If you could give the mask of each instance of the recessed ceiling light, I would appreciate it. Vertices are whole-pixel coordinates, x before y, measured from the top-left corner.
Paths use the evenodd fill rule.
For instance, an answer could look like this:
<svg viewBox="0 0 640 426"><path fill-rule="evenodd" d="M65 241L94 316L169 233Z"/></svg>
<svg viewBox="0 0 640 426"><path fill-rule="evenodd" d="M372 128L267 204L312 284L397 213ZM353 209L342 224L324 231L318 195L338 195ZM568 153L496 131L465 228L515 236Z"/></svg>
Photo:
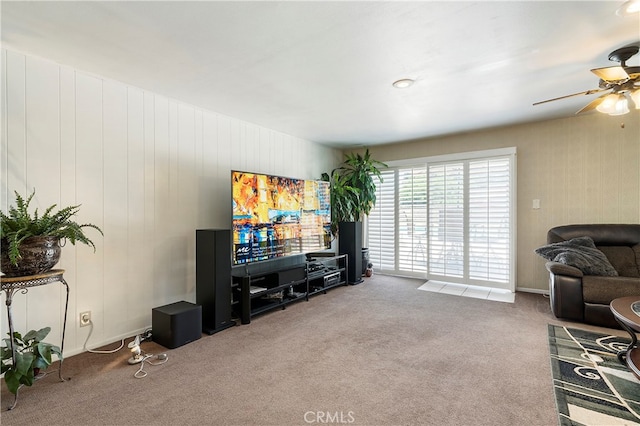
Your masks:
<svg viewBox="0 0 640 426"><path fill-rule="evenodd" d="M393 87L398 88L406 88L410 86L414 83L414 80L412 79L401 79L392 83Z"/></svg>

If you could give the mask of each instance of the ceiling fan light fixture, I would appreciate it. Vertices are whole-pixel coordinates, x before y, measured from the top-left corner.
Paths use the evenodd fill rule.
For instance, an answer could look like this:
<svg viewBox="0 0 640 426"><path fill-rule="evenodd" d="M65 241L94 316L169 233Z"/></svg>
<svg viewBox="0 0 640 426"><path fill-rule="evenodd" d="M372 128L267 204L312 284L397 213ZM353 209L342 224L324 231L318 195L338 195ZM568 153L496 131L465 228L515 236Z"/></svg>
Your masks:
<svg viewBox="0 0 640 426"><path fill-rule="evenodd" d="M615 111L610 113L609 114L609 115L614 116L623 115L629 113L630 111L628 107L628 102L626 98L623 97L615 103Z"/></svg>
<svg viewBox="0 0 640 426"><path fill-rule="evenodd" d="M617 49L611 52L608 57L609 61L620 62L619 66L590 69L600 78L598 88L537 102L532 105L536 105L580 95L589 95L610 90L609 94L604 94L593 100L575 113L578 114L594 110L611 115L620 115L629 113L629 103L631 102L636 109L640 109L640 75L640 66L627 66L626 61L638 53L640 48L637 44L631 44ZM633 0L632 3L636 4L640 12L640 0Z"/></svg>
<svg viewBox="0 0 640 426"><path fill-rule="evenodd" d="M596 110L602 113L608 114L614 111L615 107L615 103L619 100L617 94L610 94L605 96L600 103L596 108Z"/></svg>
<svg viewBox="0 0 640 426"><path fill-rule="evenodd" d="M640 13L640 0L627 0L616 10L616 14L620 16L630 16L636 13Z"/></svg>
<svg viewBox="0 0 640 426"><path fill-rule="evenodd" d="M612 93L603 98L602 102L595 108L602 113L608 114L613 116L618 115L622 115L628 113L629 111L627 99L621 94L616 93Z"/></svg>
<svg viewBox="0 0 640 426"><path fill-rule="evenodd" d="M393 87L401 89L410 87L415 81L416 80L405 78L407 79L401 79L396 81L392 83Z"/></svg>

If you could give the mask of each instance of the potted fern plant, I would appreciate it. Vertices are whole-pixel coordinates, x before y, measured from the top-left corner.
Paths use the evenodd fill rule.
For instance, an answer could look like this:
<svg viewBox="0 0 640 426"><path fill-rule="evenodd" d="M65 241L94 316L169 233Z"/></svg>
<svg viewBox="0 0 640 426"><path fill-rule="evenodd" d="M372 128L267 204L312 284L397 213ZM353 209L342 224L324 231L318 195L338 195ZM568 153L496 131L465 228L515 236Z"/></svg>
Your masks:
<svg viewBox="0 0 640 426"><path fill-rule="evenodd" d="M321 179L330 182L332 219L332 233L338 236L339 253L349 255L349 274L348 281L353 284L362 283L362 275L367 266L368 260L363 263L362 232L362 221L376 204L376 187L374 176L382 181L380 169L388 167L385 163L372 159L370 153L367 148L364 154L354 153L347 154L343 163L329 174L323 173Z"/></svg>
<svg viewBox="0 0 640 426"><path fill-rule="evenodd" d="M50 327L46 327L37 331L32 330L23 336L18 332L14 332L12 336L3 339L5 345L0 348L1 371L4 375L5 382L9 391L15 395L21 385L31 386L34 382L52 362L52 354L57 355L58 359L62 361L62 354L59 347L42 341L50 331Z"/></svg>
<svg viewBox="0 0 640 426"><path fill-rule="evenodd" d="M101 229L93 224L79 224L71 219L79 210L80 205L66 207L54 212L56 204L50 206L40 215L37 208L32 215L29 211L29 206L35 194L35 189L26 200L15 190L16 206L10 206L7 213L0 212L0 267L5 276L24 276L42 273L51 269L59 260L61 252L60 240L66 240L73 244L79 242L91 246L95 250L95 243L83 233L86 228L92 228L103 234Z"/></svg>

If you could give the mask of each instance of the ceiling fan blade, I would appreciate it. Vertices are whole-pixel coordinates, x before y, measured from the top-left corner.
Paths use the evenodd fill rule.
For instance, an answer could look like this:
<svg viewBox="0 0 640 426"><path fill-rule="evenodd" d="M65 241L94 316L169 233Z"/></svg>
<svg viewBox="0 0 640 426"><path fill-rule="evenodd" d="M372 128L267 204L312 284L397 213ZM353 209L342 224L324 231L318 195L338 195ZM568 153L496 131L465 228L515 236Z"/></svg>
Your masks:
<svg viewBox="0 0 640 426"><path fill-rule="evenodd" d="M545 103L563 99L576 96L583 95L588 95L600 92L608 89L593 89L585 91L559 97L537 102L532 105L537 105Z"/></svg>
<svg viewBox="0 0 640 426"><path fill-rule="evenodd" d="M591 72L603 80L607 82L617 82L626 81L630 78L628 74L623 67L619 66L611 66L613 67L608 67L592 69Z"/></svg>
<svg viewBox="0 0 640 426"><path fill-rule="evenodd" d="M582 113L590 111L597 108L604 99L605 97L609 95L608 93L603 95L602 95L595 99L578 111L577 110L576 115Z"/></svg>
<svg viewBox="0 0 640 426"><path fill-rule="evenodd" d="M629 75L629 79L632 80L638 80L640 77L640 66L629 66L625 68L625 72Z"/></svg>

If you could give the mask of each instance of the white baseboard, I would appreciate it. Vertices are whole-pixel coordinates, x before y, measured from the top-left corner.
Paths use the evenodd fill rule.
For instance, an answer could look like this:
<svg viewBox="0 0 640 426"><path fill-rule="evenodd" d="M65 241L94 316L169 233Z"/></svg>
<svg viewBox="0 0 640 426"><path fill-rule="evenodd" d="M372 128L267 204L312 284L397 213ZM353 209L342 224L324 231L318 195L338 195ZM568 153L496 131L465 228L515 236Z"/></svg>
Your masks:
<svg viewBox="0 0 640 426"><path fill-rule="evenodd" d="M519 292L535 293L538 294L549 295L549 291L547 290L531 288L519 287L518 288L517 286L516 291Z"/></svg>

